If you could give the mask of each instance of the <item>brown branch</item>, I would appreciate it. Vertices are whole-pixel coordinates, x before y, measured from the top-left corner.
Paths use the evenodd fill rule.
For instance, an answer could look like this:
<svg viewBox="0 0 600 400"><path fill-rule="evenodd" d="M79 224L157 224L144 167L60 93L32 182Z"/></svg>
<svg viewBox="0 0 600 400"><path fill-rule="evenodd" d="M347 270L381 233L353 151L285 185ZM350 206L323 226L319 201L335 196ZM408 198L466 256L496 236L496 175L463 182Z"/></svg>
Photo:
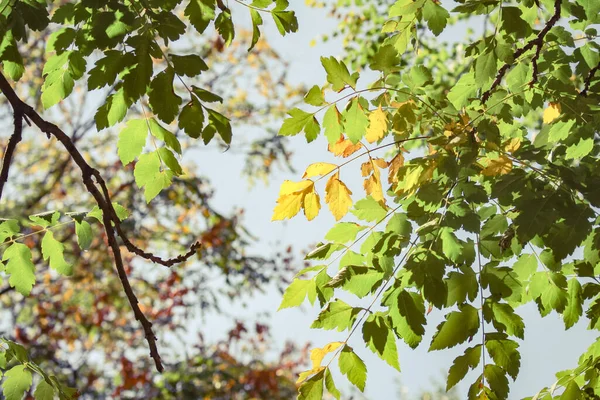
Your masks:
<svg viewBox="0 0 600 400"><path fill-rule="evenodd" d="M595 67L590 70L584 82L585 82L584 88L580 93L581 96L587 97L588 91L591 85L591 81L592 81L595 75L600 69L600 61Z"/></svg>
<svg viewBox="0 0 600 400"><path fill-rule="evenodd" d="M2 168L0 172L0 200L2 196L5 183L8 181L9 171L13 156L16 148L18 144L22 139L23 119L23 113L20 111L14 110L13 116L14 118L14 130L9 140L5 150L3 159Z"/></svg>
<svg viewBox="0 0 600 400"><path fill-rule="evenodd" d="M550 19L546 23L544 27L535 38L529 41L526 45L521 48L516 50L513 55L513 61L517 59L526 52L536 47L536 51L532 59L533 75L532 79L529 84L531 86L537 82L538 76L538 68L537 61L539 58L544 43L543 41L546 35L549 31L556 23L560 19L561 13L561 8L562 0L555 0L554 7L554 13ZM495 79L490 87L481 97L481 103L485 104L490 97L492 93L500 84L507 71L512 67L512 63L507 62L499 69Z"/></svg>
<svg viewBox="0 0 600 400"><path fill-rule="evenodd" d="M103 220L108 242L114 257L116 270L136 319L141 323L150 349L150 355L154 360L156 368L160 373L164 370L156 343L156 337L153 332L151 323L145 316L139 307L138 300L132 289L125 270L121 252L112 223L118 226L118 220L105 184L98 171L91 167L85 160L69 136L57 126L44 120L33 108L22 101L17 95L4 76L0 72L0 90L11 104L15 116L21 117L26 116L43 132L48 136L54 136L63 146L82 172L82 180L88 191L94 198L99 207L103 212ZM96 187L93 178L103 187L104 194Z"/></svg>

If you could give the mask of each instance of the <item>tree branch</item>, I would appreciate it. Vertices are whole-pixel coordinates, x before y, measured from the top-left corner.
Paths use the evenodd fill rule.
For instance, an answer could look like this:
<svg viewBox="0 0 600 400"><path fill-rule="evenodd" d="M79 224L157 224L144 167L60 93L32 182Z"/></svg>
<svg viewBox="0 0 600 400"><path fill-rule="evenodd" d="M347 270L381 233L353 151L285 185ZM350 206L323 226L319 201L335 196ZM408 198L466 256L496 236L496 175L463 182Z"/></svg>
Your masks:
<svg viewBox="0 0 600 400"><path fill-rule="evenodd" d="M600 61L595 67L590 70L584 82L585 82L584 88L580 93L581 96L587 97L588 91L590 87L591 83L595 75L600 69Z"/></svg>
<svg viewBox="0 0 600 400"><path fill-rule="evenodd" d="M9 140L5 150L3 159L2 168L0 172L0 201L2 196L5 183L8 181L9 171L10 167L15 150L18 144L22 140L23 118L23 113L20 111L14 110L13 116L14 118L14 130Z"/></svg>
<svg viewBox="0 0 600 400"><path fill-rule="evenodd" d="M513 61L517 59L526 52L536 47L536 51L532 59L533 77L529 84L531 86L537 82L538 76L538 68L537 61L539 58L544 43L543 41L546 35L549 31L556 23L560 19L561 13L561 8L562 0L555 0L554 7L554 13L550 19L546 23L544 27L535 38L529 41L526 45L521 48L516 50L513 55ZM507 62L499 69L495 79L490 88L481 96L481 103L485 104L490 97L492 93L500 84L507 71L512 67L512 63Z"/></svg>
<svg viewBox="0 0 600 400"><path fill-rule="evenodd" d="M120 248L117 239L116 229L119 235L133 252L145 258L164 265L172 265L177 262L184 261L193 255L199 247L199 243L194 244L188 253L170 260L164 260L140 249L129 242L121 230L120 221L112 204L110 195L105 182L99 172L90 166L85 160L69 136L62 131L59 127L43 119L35 110L20 99L4 76L0 72L0 89L12 106L15 118L20 124L15 123L15 132L20 133L18 127L22 127L22 118L28 118L43 132L49 137L54 136L64 147L81 171L83 183L88 191L93 197L103 213L103 223L109 245L113 254L116 270L136 319L141 323L150 349L150 355L154 360L156 368L160 373L164 370L156 343L156 337L153 332L151 323L145 316L139 306L139 302L133 291L126 273ZM3 173L8 174L8 167L3 167ZM5 157L5 165L10 158ZM14 151L15 143L9 155ZM101 186L101 192L96 185Z"/></svg>

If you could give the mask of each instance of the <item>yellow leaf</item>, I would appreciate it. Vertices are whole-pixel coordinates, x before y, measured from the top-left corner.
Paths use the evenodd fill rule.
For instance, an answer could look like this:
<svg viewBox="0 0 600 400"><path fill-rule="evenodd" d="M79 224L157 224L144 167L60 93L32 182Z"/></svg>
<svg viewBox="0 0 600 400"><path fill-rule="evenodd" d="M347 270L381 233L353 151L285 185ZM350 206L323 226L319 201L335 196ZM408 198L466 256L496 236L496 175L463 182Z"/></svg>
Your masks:
<svg viewBox="0 0 600 400"><path fill-rule="evenodd" d="M388 181L390 184L399 182L398 181L398 177L397 176L399 168L403 166L404 164L404 159L403 155L400 151L390 162L389 164L388 177Z"/></svg>
<svg viewBox="0 0 600 400"><path fill-rule="evenodd" d="M349 156L360 149L362 146L360 143L354 144L349 140L345 139L343 135L341 135L339 140L334 144L328 144L328 150L336 156L348 157Z"/></svg>
<svg viewBox="0 0 600 400"><path fill-rule="evenodd" d="M374 174L364 181L363 185L365 189L367 195L371 195L377 202L383 200L383 195L382 186L379 177Z"/></svg>
<svg viewBox="0 0 600 400"><path fill-rule="evenodd" d="M272 221L279 220L290 219L296 215L300 211L305 193L299 192L300 193L295 193L284 195L278 198L277 205L274 210L272 218Z"/></svg>
<svg viewBox="0 0 600 400"><path fill-rule="evenodd" d="M286 195L301 192L307 191L311 191L314 184L314 182L310 180L306 180L299 182L294 182L289 180L285 180L282 184L280 188L279 195L280 197Z"/></svg>
<svg viewBox="0 0 600 400"><path fill-rule="evenodd" d="M308 166L302 178L310 178L316 176L321 176L326 175L339 167L335 164L322 162L317 162L319 163L314 163Z"/></svg>
<svg viewBox="0 0 600 400"><path fill-rule="evenodd" d="M309 377L318 373L327 367L322 366L321 367L310 369L312 370L305 371L300 373L296 383L298 385L303 382Z"/></svg>
<svg viewBox="0 0 600 400"><path fill-rule="evenodd" d="M375 158L371 160L373 161L372 162L380 168L386 168L388 167L388 163L383 159L379 158Z"/></svg>
<svg viewBox="0 0 600 400"><path fill-rule="evenodd" d="M309 221L315 218L318 214L321 207L320 204L320 199L317 193L313 191L306 194L303 200L304 213L306 217Z"/></svg>
<svg viewBox="0 0 600 400"><path fill-rule="evenodd" d="M484 175L489 176L503 175L509 173L512 169L512 162L506 155L502 155L496 159L488 159L485 168L480 172Z"/></svg>
<svg viewBox="0 0 600 400"><path fill-rule="evenodd" d="M516 151L520 148L521 144L521 139L519 138L511 138L511 139L506 142L505 141L504 148L506 152L511 152L511 153Z"/></svg>
<svg viewBox="0 0 600 400"><path fill-rule="evenodd" d="M333 342L328 344L322 348L316 348L312 349L310 357L312 364L313 370L317 370L321 365L323 358L328 354L334 351L344 344L343 342Z"/></svg>
<svg viewBox="0 0 600 400"><path fill-rule="evenodd" d="M340 220L348 211L352 204L351 194L353 194L344 183L339 180L339 173L335 173L328 181L325 188L326 194L325 200L329 207L329 208L336 220Z"/></svg>
<svg viewBox="0 0 600 400"><path fill-rule="evenodd" d="M362 164L361 165L361 173L363 177L365 177L372 173L373 169L373 164L370 162L372 161L368 161Z"/></svg>
<svg viewBox="0 0 600 400"><path fill-rule="evenodd" d="M380 107L369 114L369 125L366 131L365 139L370 143L376 142L384 137L388 130L388 120L387 113Z"/></svg>
<svg viewBox="0 0 600 400"><path fill-rule="evenodd" d="M547 124L551 123L553 121L560 116L561 111L561 107L559 103L554 103L550 102L548 107L544 110L543 115L543 122Z"/></svg>

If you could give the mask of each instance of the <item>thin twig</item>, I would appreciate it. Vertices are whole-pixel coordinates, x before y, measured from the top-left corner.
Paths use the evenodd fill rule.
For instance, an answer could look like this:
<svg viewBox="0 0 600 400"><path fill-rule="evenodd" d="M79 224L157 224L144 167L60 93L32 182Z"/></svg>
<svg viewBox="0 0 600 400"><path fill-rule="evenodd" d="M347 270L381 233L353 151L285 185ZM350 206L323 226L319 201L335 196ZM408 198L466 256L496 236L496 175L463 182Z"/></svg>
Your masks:
<svg viewBox="0 0 600 400"><path fill-rule="evenodd" d="M580 96L587 97L588 91L590 87L592 79L593 79L595 75L600 69L600 61L595 67L590 70L585 80L585 84L584 89L580 92Z"/></svg>
<svg viewBox="0 0 600 400"><path fill-rule="evenodd" d="M538 72L537 61L540 55L544 42L544 38L549 31L556 23L560 18L562 0L555 0L554 7L554 13L550 19L546 23L544 27L535 38L529 41L526 45L521 48L516 50L513 55L513 60L517 59L526 52L536 47L536 51L532 59L533 71L533 77L530 83L530 87L537 82ZM495 79L490 88L481 96L481 103L485 104L490 97L492 93L500 84L505 74L512 66L514 62L507 62L499 69Z"/></svg>

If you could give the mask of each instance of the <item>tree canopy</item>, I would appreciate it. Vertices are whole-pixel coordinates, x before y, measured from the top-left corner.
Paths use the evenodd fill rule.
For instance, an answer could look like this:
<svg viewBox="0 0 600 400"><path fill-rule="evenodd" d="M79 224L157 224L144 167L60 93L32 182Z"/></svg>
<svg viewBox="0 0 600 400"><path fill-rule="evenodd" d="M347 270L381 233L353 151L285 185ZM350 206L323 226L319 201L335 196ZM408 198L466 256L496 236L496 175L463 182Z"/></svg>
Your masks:
<svg viewBox="0 0 600 400"><path fill-rule="evenodd" d="M298 399L341 398L333 368L361 392L366 387L369 368L359 355L369 350L399 372L398 341L439 352L459 345L463 352L449 367L446 390L471 375L469 399L507 399L520 368L519 342L527 330L517 308L532 302L543 316L557 312L567 330L584 318L592 329L598 329L600 314L600 189L599 153L600 45L595 27L600 21L600 3L594 0L375 0L306 1L308 5L326 9L340 24L334 35L343 38L342 57L321 57L326 79L305 90L286 84L286 64L260 35L263 24L272 23L282 36L302 29L288 0L171 0L81 1L1 0L0 88L12 133L6 143L0 173L1 224L4 305L15 332L2 339L3 396L20 400L26 392L38 399L107 395L143 397L290 398L298 385ZM266 326L237 323L225 339L211 348L202 341L184 344L191 356L165 364L160 352L176 350L157 341L153 322L178 334L189 320L205 309L220 309L223 294L235 300L272 282L282 284L294 267L291 254L248 255L251 236L241 222L242 215L223 215L213 208L209 183L183 162L182 155L211 142L230 148L236 124L263 127L265 137L248 139L248 176L268 175L275 164L287 165L296 134L340 158L338 163L314 161L297 180L282 182L272 220L286 220L302 214L311 222L326 205L337 222L306 258L311 264L298 271L285 290L280 310L307 302L321 306L311 328L340 331L340 339L310 350L310 368L295 377L302 355L291 346L274 363L251 361L229 350L233 342L247 341L250 354L261 353L269 341ZM536 399L599 397L600 342L595 342L572 369L557 373L557 381L540 390ZM445 313L429 344L421 344L432 309ZM236 11L245 13L252 28L247 33L234 24ZM255 78L257 85L252 93L238 92L239 82ZM361 176L363 188L353 189L347 175ZM270 128L289 109L276 136ZM161 376L156 378L147 363L147 353ZM73 363L68 351L78 351L83 360ZM133 368L134 361L146 359L145 368ZM304 105L295 106L302 92Z"/></svg>

